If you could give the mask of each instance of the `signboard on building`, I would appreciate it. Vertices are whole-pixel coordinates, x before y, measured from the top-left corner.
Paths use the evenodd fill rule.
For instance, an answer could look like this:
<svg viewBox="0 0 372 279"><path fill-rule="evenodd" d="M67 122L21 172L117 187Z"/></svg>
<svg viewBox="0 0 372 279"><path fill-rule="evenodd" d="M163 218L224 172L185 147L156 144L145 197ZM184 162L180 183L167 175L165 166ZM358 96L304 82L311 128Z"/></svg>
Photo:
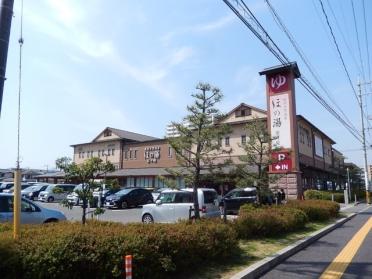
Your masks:
<svg viewBox="0 0 372 279"><path fill-rule="evenodd" d="M144 156L145 160L149 163L157 163L157 162L160 158L160 146L155 146L151 147L146 147L145 149Z"/></svg>
<svg viewBox="0 0 372 279"><path fill-rule="evenodd" d="M271 134L273 139L272 142L272 148L275 149L281 148L290 149L292 145L291 138L290 120L289 113L289 99L288 94L280 94L282 95L270 96L270 107L271 105L270 114L270 120Z"/></svg>
<svg viewBox="0 0 372 279"><path fill-rule="evenodd" d="M289 152L273 152L272 155L273 162L272 167L272 172L275 173L287 173L291 171L292 169L292 161L291 156Z"/></svg>

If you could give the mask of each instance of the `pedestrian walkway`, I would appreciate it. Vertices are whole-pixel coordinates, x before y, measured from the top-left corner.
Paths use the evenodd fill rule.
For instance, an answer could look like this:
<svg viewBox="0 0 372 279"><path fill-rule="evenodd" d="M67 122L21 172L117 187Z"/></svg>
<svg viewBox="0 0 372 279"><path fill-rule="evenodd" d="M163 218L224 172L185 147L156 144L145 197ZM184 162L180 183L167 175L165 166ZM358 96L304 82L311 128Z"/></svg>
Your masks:
<svg viewBox="0 0 372 279"><path fill-rule="evenodd" d="M363 278L372 278L372 252L371 254L372 240L371 221L369 221L372 216L372 207L365 204L360 204L356 206L345 208L344 212L348 213L359 212L356 216L337 229L326 235L306 248L289 258L261 277L267 279L294 278L302 279L319 278L323 274L324 278ZM324 274L325 270L332 271Z"/></svg>

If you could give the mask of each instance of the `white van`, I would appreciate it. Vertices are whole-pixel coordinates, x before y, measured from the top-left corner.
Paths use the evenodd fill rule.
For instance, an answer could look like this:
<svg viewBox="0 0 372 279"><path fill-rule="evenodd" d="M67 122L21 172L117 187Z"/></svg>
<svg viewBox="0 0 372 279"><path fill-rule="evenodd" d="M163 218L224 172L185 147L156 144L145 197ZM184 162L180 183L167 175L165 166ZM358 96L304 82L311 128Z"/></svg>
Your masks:
<svg viewBox="0 0 372 279"><path fill-rule="evenodd" d="M143 205L142 212L142 223L152 223L156 222L163 223L173 223L181 220L185 220L189 219L190 207L193 208L193 189L187 188L188 189L176 190L166 190L161 192L155 204L149 204ZM206 218L217 217L221 216L220 212L217 192L213 189L209 188L198 188L198 199L200 211L200 216ZM194 216L193 210L190 216Z"/></svg>
<svg viewBox="0 0 372 279"><path fill-rule="evenodd" d="M66 198L68 194L72 192L76 186L75 184L50 184L45 190L40 192L38 198L39 201L46 202L60 201ZM56 187L60 189L55 189Z"/></svg>

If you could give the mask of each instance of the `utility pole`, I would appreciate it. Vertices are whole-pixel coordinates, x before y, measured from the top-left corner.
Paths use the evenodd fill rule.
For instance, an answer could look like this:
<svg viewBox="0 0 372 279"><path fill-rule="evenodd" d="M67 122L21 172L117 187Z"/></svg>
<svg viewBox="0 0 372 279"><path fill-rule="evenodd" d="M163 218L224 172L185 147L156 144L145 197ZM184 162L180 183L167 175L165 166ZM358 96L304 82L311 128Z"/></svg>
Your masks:
<svg viewBox="0 0 372 279"><path fill-rule="evenodd" d="M362 96L361 83L359 80L357 85L359 93L359 104L361 113L362 133L362 140L364 156L364 175L366 194L366 201L369 205L370 203L370 199L368 189L369 184L368 179L368 168L367 155L366 144L365 133L364 120L363 105ZM366 84L368 83L363 83Z"/></svg>
<svg viewBox="0 0 372 279"><path fill-rule="evenodd" d="M351 202L351 191L350 176L349 169L347 166L347 179L348 183L347 181L348 188L349 198Z"/></svg>
<svg viewBox="0 0 372 279"><path fill-rule="evenodd" d="M8 52L9 40L11 28L11 23L13 15L13 8L14 0L1 0L0 5L0 113L1 115L2 100L3 96L4 84L6 77L5 78L7 60Z"/></svg>

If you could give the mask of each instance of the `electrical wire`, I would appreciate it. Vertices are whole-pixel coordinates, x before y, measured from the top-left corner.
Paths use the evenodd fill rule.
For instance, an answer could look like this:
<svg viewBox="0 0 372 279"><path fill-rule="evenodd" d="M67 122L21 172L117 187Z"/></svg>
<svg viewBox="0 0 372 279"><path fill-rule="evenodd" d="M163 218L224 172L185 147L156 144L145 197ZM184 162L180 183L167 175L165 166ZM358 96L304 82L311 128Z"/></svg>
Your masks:
<svg viewBox="0 0 372 279"><path fill-rule="evenodd" d="M300 57L303 61L314 78L316 80L323 91L329 99L342 115L346 121L349 125L354 131L354 132L358 133L357 129L349 119L347 116L339 106L333 97L320 77L316 72L314 68L309 60L286 26L275 9L271 4L269 0L265 0L266 3L275 21L285 34Z"/></svg>
<svg viewBox="0 0 372 279"><path fill-rule="evenodd" d="M252 32L265 46L283 65L290 63L290 60L286 56L275 43L244 2L243 0L233 0L236 5L236 7L228 0L223 0L224 2L237 16ZM359 141L362 142L360 134L355 132L353 128L333 109L315 89L306 78L302 75L299 79L302 86L329 112L349 131L349 133ZM244 15L248 16L248 19L244 17ZM238 10L240 8L241 12ZM255 26L257 29L256 31Z"/></svg>

